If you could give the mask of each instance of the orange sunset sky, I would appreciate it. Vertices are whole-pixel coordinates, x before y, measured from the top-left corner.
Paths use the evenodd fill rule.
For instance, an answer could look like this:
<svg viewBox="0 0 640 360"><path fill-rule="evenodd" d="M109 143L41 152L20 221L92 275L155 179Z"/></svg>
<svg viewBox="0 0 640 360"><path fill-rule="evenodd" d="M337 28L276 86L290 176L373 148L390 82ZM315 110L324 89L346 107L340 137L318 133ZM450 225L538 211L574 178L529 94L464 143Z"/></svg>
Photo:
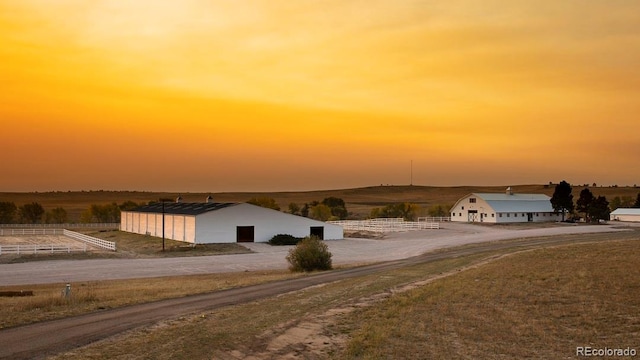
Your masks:
<svg viewBox="0 0 640 360"><path fill-rule="evenodd" d="M133 0L3 0L0 4L0 118L2 122L0 191L95 190L228 191L309 190L410 183L412 161L414 185L505 185L566 180L570 182L628 185L640 183L640 2L616 0L539 1L289 0Z"/></svg>

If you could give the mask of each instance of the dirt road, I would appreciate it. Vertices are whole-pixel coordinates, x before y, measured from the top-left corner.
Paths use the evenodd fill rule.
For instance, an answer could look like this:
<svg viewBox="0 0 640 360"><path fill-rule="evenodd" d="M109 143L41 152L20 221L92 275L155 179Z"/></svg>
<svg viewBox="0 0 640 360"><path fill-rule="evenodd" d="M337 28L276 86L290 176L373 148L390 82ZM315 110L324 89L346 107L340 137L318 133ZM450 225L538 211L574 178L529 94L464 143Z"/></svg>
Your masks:
<svg viewBox="0 0 640 360"><path fill-rule="evenodd" d="M404 259L339 271L333 271L307 277L211 293L132 306L74 317L2 330L0 332L0 358L23 359L36 359L84 345L138 327L192 313L207 311L234 304L243 303L302 289L311 286L347 278L367 275L408 265L503 249L517 250L534 247L558 245L590 240L587 236L583 238L577 237L549 237L517 240L519 241L483 243L461 248L455 248Z"/></svg>

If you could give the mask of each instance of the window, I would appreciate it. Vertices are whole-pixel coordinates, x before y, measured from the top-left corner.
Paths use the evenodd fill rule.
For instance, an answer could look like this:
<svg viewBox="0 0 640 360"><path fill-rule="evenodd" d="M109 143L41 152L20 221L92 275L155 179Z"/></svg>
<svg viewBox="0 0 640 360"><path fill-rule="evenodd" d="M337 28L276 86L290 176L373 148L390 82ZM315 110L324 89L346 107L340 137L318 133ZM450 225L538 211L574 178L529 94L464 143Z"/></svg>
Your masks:
<svg viewBox="0 0 640 360"><path fill-rule="evenodd" d="M476 203L476 198L470 198L469 201L471 203Z"/></svg>
<svg viewBox="0 0 640 360"><path fill-rule="evenodd" d="M462 216L462 213L459 213L459 216Z"/></svg>
<svg viewBox="0 0 640 360"><path fill-rule="evenodd" d="M495 218L495 214L493 212L491 215L492 218Z"/></svg>
<svg viewBox="0 0 640 360"><path fill-rule="evenodd" d="M462 206L461 209L464 210L464 206Z"/></svg>
<svg viewBox="0 0 640 360"><path fill-rule="evenodd" d="M510 213L507 213L507 217L510 217Z"/></svg>
<svg viewBox="0 0 640 360"><path fill-rule="evenodd" d="M451 213L451 217L455 217L455 213Z"/></svg>

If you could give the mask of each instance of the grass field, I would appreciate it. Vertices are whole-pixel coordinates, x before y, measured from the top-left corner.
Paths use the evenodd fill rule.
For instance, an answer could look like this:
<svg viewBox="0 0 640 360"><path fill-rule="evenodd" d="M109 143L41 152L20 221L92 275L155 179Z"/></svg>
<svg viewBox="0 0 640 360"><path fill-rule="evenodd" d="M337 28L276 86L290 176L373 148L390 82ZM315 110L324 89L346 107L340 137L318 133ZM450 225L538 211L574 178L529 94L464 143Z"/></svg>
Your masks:
<svg viewBox="0 0 640 360"><path fill-rule="evenodd" d="M462 257L423 264L318 286L260 301L165 321L152 327L130 332L56 357L60 359L96 359L105 358L140 359L147 358L170 359L253 358L257 359L299 357L312 359L445 358L486 358L490 359L523 358L569 358L575 356L576 346L611 347L639 347L640 329L640 267L639 237L637 231L628 233L587 235L593 243L525 251L507 256L499 252ZM597 242L614 237L619 241Z"/></svg>
<svg viewBox="0 0 640 360"><path fill-rule="evenodd" d="M338 197L344 199L352 218L362 218L368 216L372 208L399 202L412 202L427 208L432 205L452 206L460 197L472 192L504 192L506 186L468 186L446 187L416 186L376 186L360 188L299 192L272 192L268 193L252 192L226 193L171 193L124 191L43 192L31 193L0 193L0 201L12 201L18 206L32 202L38 202L47 210L59 207L66 209L72 222L78 221L80 214L92 204L122 203L126 201L133 201L137 203L146 203L163 198L175 198L180 194L185 202L203 202L208 195L212 195L216 202L244 202L254 197L273 197L282 209L286 211L289 203L295 203L301 206L312 201L320 201L328 197ZM640 190L636 187L595 187L591 190L595 196L605 196L610 200L616 196L628 196L635 199ZM554 190L554 185L514 185L513 188L516 193L542 193L551 196ZM582 187L574 184L574 199L578 198Z"/></svg>
<svg viewBox="0 0 640 360"><path fill-rule="evenodd" d="M497 359L532 358L560 359L576 356L576 347L613 348L640 348L640 268L636 265L640 259L640 240L614 243L594 244L531 251L509 257L457 275L445 278L393 298L378 306L355 312L350 319L354 331L343 358L417 358L433 359L442 358L493 358Z"/></svg>

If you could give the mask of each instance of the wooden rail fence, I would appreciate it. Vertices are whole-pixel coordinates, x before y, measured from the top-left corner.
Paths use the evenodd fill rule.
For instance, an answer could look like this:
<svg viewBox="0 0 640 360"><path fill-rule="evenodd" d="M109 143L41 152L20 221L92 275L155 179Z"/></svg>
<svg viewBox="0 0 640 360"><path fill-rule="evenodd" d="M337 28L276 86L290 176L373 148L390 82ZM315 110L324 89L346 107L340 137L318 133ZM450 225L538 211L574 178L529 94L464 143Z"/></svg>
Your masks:
<svg viewBox="0 0 640 360"><path fill-rule="evenodd" d="M83 234L64 229L63 232L64 235L90 244L96 246L109 250L116 251L116 243L93 237Z"/></svg>
<svg viewBox="0 0 640 360"><path fill-rule="evenodd" d="M63 229L0 229L0 236L6 236L27 235L63 235Z"/></svg>
<svg viewBox="0 0 640 360"><path fill-rule="evenodd" d="M120 227L120 223L65 223L63 224L0 224L0 228L56 228L60 229L67 228L89 228L112 229L117 229Z"/></svg>
<svg viewBox="0 0 640 360"><path fill-rule="evenodd" d="M361 220L353 220L331 221L327 222L335 225L342 226L345 231L359 231L382 232L399 232L430 229L440 229L439 223L435 222L429 222L421 221L417 222L413 221L405 221L401 218L375 218L377 219Z"/></svg>
<svg viewBox="0 0 640 360"><path fill-rule="evenodd" d="M43 252L39 249L50 249L47 251L57 252L86 251L86 244L88 244L116 252L116 243L93 237L65 229L0 229L0 236L33 235L63 235L85 243L84 250L72 250L76 247L64 245L39 245L24 244L18 245L2 245L4 253L25 253L24 249L31 249L36 252L38 251ZM66 251L61 250L66 248Z"/></svg>
<svg viewBox="0 0 640 360"><path fill-rule="evenodd" d="M86 242L83 246L57 245L59 244L30 244L8 245L0 245L0 255L7 254L29 254L48 253L52 254L57 253L86 252L87 248Z"/></svg>

